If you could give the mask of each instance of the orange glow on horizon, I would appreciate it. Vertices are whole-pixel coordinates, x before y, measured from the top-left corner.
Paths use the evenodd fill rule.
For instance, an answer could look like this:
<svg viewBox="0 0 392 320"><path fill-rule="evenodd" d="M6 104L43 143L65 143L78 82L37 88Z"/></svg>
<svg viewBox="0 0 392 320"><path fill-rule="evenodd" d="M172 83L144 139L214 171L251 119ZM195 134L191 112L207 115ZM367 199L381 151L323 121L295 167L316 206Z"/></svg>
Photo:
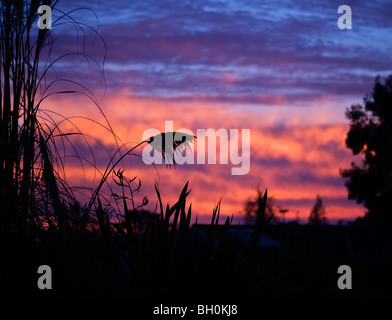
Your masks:
<svg viewBox="0 0 392 320"><path fill-rule="evenodd" d="M364 209L351 201L342 203L347 196L347 191L339 174L339 168L348 167L353 158L343 143L348 127L347 123L322 124L325 113L315 120L316 124L300 124L298 119L307 117L311 114L318 114L314 110L300 109L292 119L284 115L280 118L274 107L255 110L250 115L238 108L219 103L209 103L196 100L187 102L153 99L132 98L125 90L114 95L107 94L102 101L102 108L116 135L130 148L141 142L143 132L152 127L164 132L165 119L173 121L175 131L185 127L196 133L197 129L251 129L250 172L245 176L231 176L230 171L231 165L186 165L168 170L164 165L148 166L140 160L142 147L134 151L135 157L125 159L120 165L127 168L129 177L138 176L142 181L142 190L155 205L156 197L153 185L156 179L159 182L164 202L174 203L188 179L191 191L188 204L192 201L193 217L210 215L217 202L222 198L221 216L239 216L246 200L254 196L256 187L268 188L269 195L276 197L276 203L289 209L286 219L296 218L297 213L302 220L307 218L317 194L324 198L328 219L351 219L363 215ZM93 137L90 141L92 150L96 150L94 139L112 152L116 150L115 139L108 130L91 120L72 118L72 124L65 120L60 127L63 132L75 132L75 128ZM103 124L104 119L97 108L78 98L73 96L47 101L47 107L65 116L81 115ZM101 179L94 168L84 161L85 169L75 163L65 166L68 185L86 184L92 188ZM99 160L97 165L102 173L111 156L100 151L92 156ZM227 81L235 81L234 75L228 75ZM80 138L76 138L79 143L86 143ZM219 163L219 150L217 150L217 158ZM320 103L327 104L328 100Z"/></svg>

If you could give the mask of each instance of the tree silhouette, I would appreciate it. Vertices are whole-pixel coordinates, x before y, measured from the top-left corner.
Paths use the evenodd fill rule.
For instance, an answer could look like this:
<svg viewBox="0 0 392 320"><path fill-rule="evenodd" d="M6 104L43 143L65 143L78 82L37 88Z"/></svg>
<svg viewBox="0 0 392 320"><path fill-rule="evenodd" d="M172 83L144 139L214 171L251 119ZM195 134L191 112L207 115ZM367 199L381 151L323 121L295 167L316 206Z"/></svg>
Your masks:
<svg viewBox="0 0 392 320"><path fill-rule="evenodd" d="M263 193L258 186L256 190L257 194L255 198L248 198L245 204L244 211L244 220L246 224L254 224L256 220L258 207L259 203L259 199L263 197ZM278 208L275 204L276 199L272 196L267 198L266 206L265 211L265 216L267 219L271 219L271 223L276 223L280 220L276 215Z"/></svg>
<svg viewBox="0 0 392 320"><path fill-rule="evenodd" d="M346 116L350 121L350 129L347 134L346 143L347 147L352 150L354 156L359 154L363 157L362 166L352 162L350 169L341 169L341 173L342 177L347 179L345 184L349 192L348 197L355 200L367 208L366 216L367 220L373 222L380 219L391 219L389 213L392 202L392 75L386 79L384 86L380 81L380 77L376 77L375 83L372 95L364 97L364 106L360 105L354 105L349 109L346 110Z"/></svg>
<svg viewBox="0 0 392 320"><path fill-rule="evenodd" d="M308 220L309 220L309 224L316 225L325 224L327 220L325 208L323 204L322 199L319 195L317 195L315 203L310 213Z"/></svg>

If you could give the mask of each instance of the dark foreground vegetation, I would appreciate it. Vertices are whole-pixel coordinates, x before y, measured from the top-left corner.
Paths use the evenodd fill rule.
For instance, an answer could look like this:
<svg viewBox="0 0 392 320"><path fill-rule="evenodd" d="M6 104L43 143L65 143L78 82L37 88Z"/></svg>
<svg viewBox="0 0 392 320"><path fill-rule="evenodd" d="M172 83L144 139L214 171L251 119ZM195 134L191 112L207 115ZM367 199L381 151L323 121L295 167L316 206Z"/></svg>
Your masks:
<svg viewBox="0 0 392 320"><path fill-rule="evenodd" d="M286 224L268 225L264 215L266 199L266 194L259 201L258 218L254 226L233 226L228 217L224 224L219 224L219 203L213 212L210 225L190 225L191 207L186 205L187 186L185 186L177 202L156 215L143 212L144 219L135 220L137 213L128 211L124 223L110 223L105 208L97 207L97 222L85 224L74 223L68 228L64 238L56 229L29 230L23 238L8 244L8 254L3 256L2 264L1 293L5 298L62 299L96 298L115 299L192 301L230 299L230 301L272 299L391 299L392 236L387 226L378 227L356 224L343 226ZM37 286L39 265L50 265L53 275L53 290L40 290ZM337 270L340 265L349 265L353 271L352 290L339 290L337 283L339 276ZM259 243L261 235L266 235L281 245L277 246ZM251 230L246 240L240 231L246 229Z"/></svg>

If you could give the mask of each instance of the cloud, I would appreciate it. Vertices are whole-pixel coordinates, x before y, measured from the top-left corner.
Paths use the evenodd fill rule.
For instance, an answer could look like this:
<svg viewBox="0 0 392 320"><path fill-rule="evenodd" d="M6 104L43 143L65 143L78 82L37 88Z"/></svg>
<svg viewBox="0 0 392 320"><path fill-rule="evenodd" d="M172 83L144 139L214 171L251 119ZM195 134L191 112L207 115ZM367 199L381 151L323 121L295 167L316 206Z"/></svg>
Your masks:
<svg viewBox="0 0 392 320"><path fill-rule="evenodd" d="M142 141L143 132L147 129L154 128L164 132L166 120L173 121L174 130L185 128L192 130L196 134L198 129L250 129L251 134L250 147L250 173L243 176L231 176L232 161L226 164L214 164L200 164L190 165L179 165L169 170L163 165L150 166L144 163L141 158L143 146L135 149L134 154L118 164L118 168L124 168L129 177L136 176L142 180L142 193L151 197L151 209L154 209L155 199L154 181L158 180L167 202L174 203L186 182L190 181L191 194L189 199L195 213L202 216L211 214L213 206L222 198L222 214L227 215L235 214L238 218L246 200L254 195L257 186L268 189L281 206L287 207L290 211L287 217L294 217L297 210L301 218L306 218L317 194L326 199L327 211L330 218L353 217L363 213L362 209L347 199L347 193L342 179L339 175L339 168L348 167L353 158L343 144L348 127L345 123L326 123L324 116L309 122L296 120L303 119L312 114L306 107L296 112L298 119L293 119L282 113L268 113L271 108L264 110L252 110L252 117L238 109L223 105L209 105L202 101L195 101L186 107L177 101L130 98L127 92L113 94L107 94L101 105L106 114L111 126L117 134L117 142L126 143L119 154L115 154L117 149L116 140L107 129L99 124L106 121L93 105L85 109L81 109L77 96L70 96L66 99L54 101L46 107L55 107L57 113L88 115L89 119L73 119L73 126L67 121L63 122L60 128L63 132L75 132L76 127L86 136L70 136L74 149L69 147L65 149L68 158L65 163L68 184L72 185L93 187L97 185L101 176L111 159L115 162L122 154ZM70 157L77 150L79 158ZM220 150L216 149L216 154L220 155Z"/></svg>
<svg viewBox="0 0 392 320"><path fill-rule="evenodd" d="M356 2L352 4L354 28L348 32L341 31L336 27L338 1L330 1L326 3L298 1L284 1L278 5L262 1L232 1L224 2L205 0L195 3L189 1L175 2L166 0L152 3L145 1L120 1L110 6L102 2L66 3L67 8L86 6L94 10L99 22L99 30L107 46L105 69L108 90L114 92L127 87L132 88L132 94L141 97L178 98L191 99L197 95L201 98L255 104L281 105L283 101L292 104L310 105L320 96L332 96L345 99L352 97L361 98L371 90L374 77L378 74L385 76L392 72L389 62L389 55L392 45L389 35L391 28L390 19L383 19L390 6L388 2L375 4ZM99 61L99 41L90 41L85 46ZM75 45L68 32L59 47L65 52ZM96 24L94 15L87 11L81 11L80 18ZM96 87L96 81L91 74L80 73L80 78ZM69 65L65 64L58 67L57 72L71 75Z"/></svg>
<svg viewBox="0 0 392 320"><path fill-rule="evenodd" d="M75 53L60 60L46 77L47 84L57 79L68 79L81 84L63 81L54 84L50 92L62 90L80 90L82 95L54 95L42 106L53 111L49 115L61 123L62 132L84 132L85 136L72 136L73 148L67 147L67 178L71 185L94 185L99 179L96 168L103 172L116 148L125 144L123 151L139 143L145 129L154 128L163 131L165 120L173 120L175 129L187 128L195 132L198 128L251 129L251 169L247 176L231 176L229 165L198 165L180 166L173 170L145 165L140 158L140 150L120 164L131 174L142 178L144 193L154 198L154 181L159 181L166 200L173 203L188 179L192 190L190 196L195 214L204 215L210 214L214 205L222 197L222 212L228 215L237 214L259 184L277 198L278 204L290 209L288 216L293 218L297 210L302 218L306 218L318 193L324 199L329 217L354 217L363 213L363 209L346 199L347 193L338 170L349 165L353 158L343 144L348 125L344 117L344 110L371 92L375 75L379 74L384 77L392 72L389 58L392 47L390 11L390 2L352 2L353 16L353 30L340 31L336 26L339 1L282 1L278 3L250 0L232 1L117 1L115 5L102 1L60 1L63 10L68 11L76 7L85 7L95 11L84 10L75 12L73 17L96 28L104 41L88 28L80 29L66 25L51 30L58 37L53 48L51 59L71 52ZM97 107L87 96L94 99L106 116ZM70 156L77 150L79 158Z"/></svg>

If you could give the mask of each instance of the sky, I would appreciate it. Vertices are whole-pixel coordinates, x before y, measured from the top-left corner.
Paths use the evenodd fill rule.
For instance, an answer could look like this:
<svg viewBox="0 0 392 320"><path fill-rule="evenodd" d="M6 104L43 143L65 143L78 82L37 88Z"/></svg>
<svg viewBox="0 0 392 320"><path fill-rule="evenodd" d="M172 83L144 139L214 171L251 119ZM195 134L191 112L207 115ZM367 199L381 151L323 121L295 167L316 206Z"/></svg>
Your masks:
<svg viewBox="0 0 392 320"><path fill-rule="evenodd" d="M246 200L255 196L257 188L266 189L277 205L288 210L286 219L308 218L317 195L323 199L328 219L353 219L364 214L365 209L347 198L347 191L338 169L349 167L352 161L361 162L345 146L345 137L350 125L344 114L347 107L361 103L366 95L371 93L376 75L384 78L392 73L390 58L392 50L392 3L388 1L285 1L273 2L250 0L153 1L143 0L109 2L86 0L82 1L60 1L54 11L52 32L54 41L49 62L65 54L47 74L46 84L56 81L47 92L78 90L81 94L55 94L46 99L42 107L42 116L59 122L62 132L84 131L84 137L71 137L74 148L68 147L64 157L66 180L80 193L86 192L84 186L95 187L100 178L97 169L102 172L119 145L123 153L141 141L144 130L154 128L165 132L165 121L173 121L174 130L185 128L195 133L200 129L250 129L250 169L246 175L231 175L232 164L186 164L169 169L162 165L150 166L141 161L143 148L137 148L121 164L130 177L136 176L142 180L141 197L148 195L152 209L156 202L153 183L158 182L165 202L173 204L187 181L192 191L189 196L194 214L207 219L218 201L222 198L221 215L240 217ZM339 17L338 6L348 4L352 11L352 29L339 30L337 23ZM69 19L56 20L64 12L80 24L66 23ZM116 135L116 139L106 128L110 125ZM77 151L79 158L73 156Z"/></svg>

